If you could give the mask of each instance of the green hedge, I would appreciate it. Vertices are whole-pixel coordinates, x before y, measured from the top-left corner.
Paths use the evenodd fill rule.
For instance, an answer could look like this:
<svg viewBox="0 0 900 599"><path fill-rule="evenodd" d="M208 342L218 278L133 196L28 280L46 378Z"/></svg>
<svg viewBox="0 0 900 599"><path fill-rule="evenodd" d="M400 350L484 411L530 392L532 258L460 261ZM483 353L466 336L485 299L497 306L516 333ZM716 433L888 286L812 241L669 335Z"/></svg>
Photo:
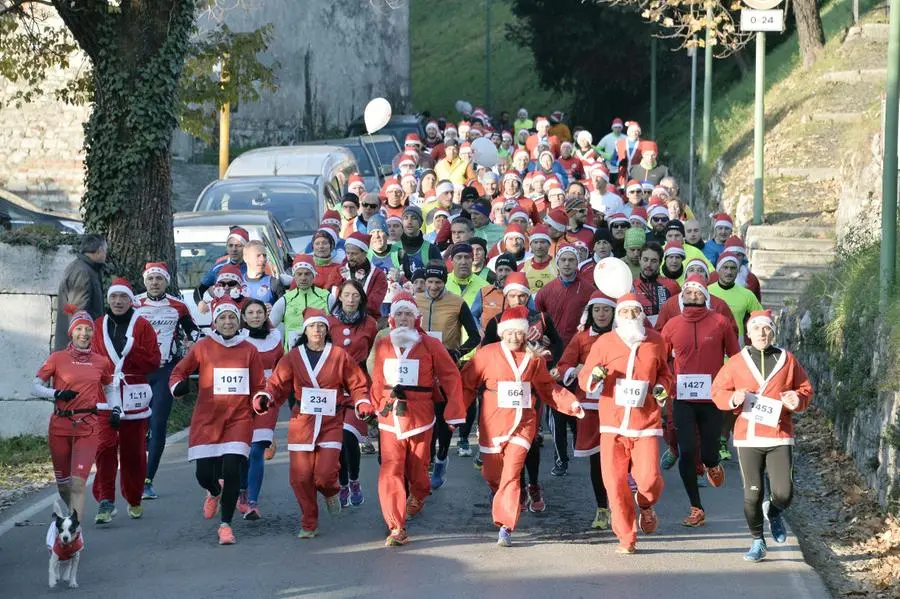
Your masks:
<svg viewBox="0 0 900 599"><path fill-rule="evenodd" d="M24 245L33 246L45 251L52 251L67 245L76 248L80 245L81 236L73 232L65 232L50 225L32 225L21 228L9 230L0 230L0 242L12 245Z"/></svg>

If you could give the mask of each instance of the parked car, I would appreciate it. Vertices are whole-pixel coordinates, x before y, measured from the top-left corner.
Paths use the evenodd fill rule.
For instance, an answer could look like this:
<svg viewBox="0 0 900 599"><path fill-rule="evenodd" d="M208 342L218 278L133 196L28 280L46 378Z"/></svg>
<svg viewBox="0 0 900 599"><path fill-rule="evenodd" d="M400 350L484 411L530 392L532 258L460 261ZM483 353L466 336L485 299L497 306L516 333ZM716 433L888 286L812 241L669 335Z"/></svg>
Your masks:
<svg viewBox="0 0 900 599"><path fill-rule="evenodd" d="M12 230L34 225L43 225L52 227L64 232L83 234L84 230L83 223L80 215L73 213L69 213L51 210L44 210L31 202L11 192L0 189L0 229Z"/></svg>
<svg viewBox="0 0 900 599"><path fill-rule="evenodd" d="M423 118L419 115L393 115L386 126L379 131L380 134L391 134L396 140L402 149L407 134L413 132L418 134L422 140L425 138L424 124ZM349 137L367 135L367 132L363 117L359 117L349 124L344 137Z"/></svg>
<svg viewBox="0 0 900 599"><path fill-rule="evenodd" d="M347 148L323 145L310 146L281 146L256 149L242 154L233 160L226 171L223 179L231 179L251 177L294 177L314 185L319 192L320 199L324 208L332 208L338 206L343 195L346 191L350 174L359 171L359 166L353 153Z"/></svg>
<svg viewBox="0 0 900 599"><path fill-rule="evenodd" d="M352 151L356 158L360 168L359 173L363 178L368 191L377 192L383 183L386 176L391 175L391 159L401 151L401 146L392 135L362 135L341 139L331 139L307 142L303 145L324 144L347 148ZM391 154L386 164L382 157Z"/></svg>
<svg viewBox="0 0 900 599"><path fill-rule="evenodd" d="M301 251L307 244L318 227L323 213L323 208L315 185L301 177L252 177L218 180L211 183L202 191L193 208L193 212L267 210L273 215L284 231L294 252Z"/></svg>
<svg viewBox="0 0 900 599"><path fill-rule="evenodd" d="M270 212L263 210L236 210L225 212L178 212L173 217L174 238L177 264L177 281L183 297L199 327L206 329L210 325L211 317L209 313L201 314L197 308L193 293L204 275L218 260L226 255L226 240L230 226L241 226L247 230L251 240L261 240L266 246L270 273L290 285L290 269L293 259L289 241L281 226Z"/></svg>

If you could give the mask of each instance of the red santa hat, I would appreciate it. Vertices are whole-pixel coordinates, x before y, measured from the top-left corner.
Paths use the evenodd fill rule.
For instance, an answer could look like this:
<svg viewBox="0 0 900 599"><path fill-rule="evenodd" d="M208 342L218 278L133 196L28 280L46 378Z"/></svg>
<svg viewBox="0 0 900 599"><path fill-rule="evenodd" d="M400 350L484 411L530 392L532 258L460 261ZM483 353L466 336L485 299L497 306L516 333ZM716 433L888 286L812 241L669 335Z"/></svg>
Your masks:
<svg viewBox="0 0 900 599"><path fill-rule="evenodd" d="M648 208L648 217L652 219L657 216L664 216L668 219L668 210L664 203L660 201L656 200L657 201L651 200L650 204Z"/></svg>
<svg viewBox="0 0 900 599"><path fill-rule="evenodd" d="M234 239L235 240L239 241L242 245L246 245L250 240L249 234L247 230L241 227L237 226L232 226L226 239L226 243Z"/></svg>
<svg viewBox="0 0 900 599"><path fill-rule="evenodd" d="M509 170L503 174L501 179L501 183L505 183L506 180L513 180L521 184L522 179L516 170Z"/></svg>
<svg viewBox="0 0 900 599"><path fill-rule="evenodd" d="M659 156L658 147L655 141L645 140L640 142L640 149L642 153L647 152L652 152L655 156Z"/></svg>
<svg viewBox="0 0 900 599"><path fill-rule="evenodd" d="M652 192L654 185L651 181L647 180L643 180L640 182L641 190L647 192Z"/></svg>
<svg viewBox="0 0 900 599"><path fill-rule="evenodd" d="M690 288L696 289L702 292L708 303L710 299L710 294L707 287L706 282L703 277L697 274L691 274L686 279L682 287L683 291Z"/></svg>
<svg viewBox="0 0 900 599"><path fill-rule="evenodd" d="M682 258L686 258L686 253L684 249L682 241L670 241L665 244L664 254L664 258L673 255L680 255Z"/></svg>
<svg viewBox="0 0 900 599"><path fill-rule="evenodd" d="M325 238L331 245L333 249L336 246L339 235L338 230L331 225L323 225L313 234L312 239L313 243L318 238Z"/></svg>
<svg viewBox="0 0 900 599"><path fill-rule="evenodd" d="M314 308L306 308L303 313L304 320L302 327L304 331L310 324L319 323L325 324L326 328L330 328L330 325L326 315L322 310Z"/></svg>
<svg viewBox="0 0 900 599"><path fill-rule="evenodd" d="M107 292L107 300L109 300L110 296L115 293L123 293L128 296L133 303L135 300L134 292L129 282L124 278L120 277L112 278L111 284Z"/></svg>
<svg viewBox="0 0 900 599"><path fill-rule="evenodd" d="M640 134L641 128L640 124L636 121L628 121L624 123L625 127L629 130L634 129L636 129Z"/></svg>
<svg viewBox="0 0 900 599"><path fill-rule="evenodd" d="M776 328L771 310L752 311L746 325L746 329L749 331L751 327L758 326L767 326L775 333Z"/></svg>
<svg viewBox="0 0 900 599"><path fill-rule="evenodd" d="M291 271L293 275L301 268L309 270L315 277L316 274L316 269L314 263L314 259L311 255L305 254L296 254L293 260Z"/></svg>
<svg viewBox="0 0 900 599"><path fill-rule="evenodd" d="M624 124L622 119L618 117L617 117L613 119L611 124L611 128L619 127L620 129L623 128Z"/></svg>
<svg viewBox="0 0 900 599"><path fill-rule="evenodd" d="M365 181L359 173L354 173L349 176L347 186L348 190L352 190L356 186L361 186L365 189Z"/></svg>
<svg viewBox="0 0 900 599"><path fill-rule="evenodd" d="M571 253L578 260L578 253L577 248L573 245L568 243L557 245L555 257L557 263L561 257L567 253Z"/></svg>
<svg viewBox="0 0 900 599"><path fill-rule="evenodd" d="M642 226L646 227L648 223L647 214L647 210L640 206L638 206L633 208L631 214L629 218L630 221L638 221Z"/></svg>
<svg viewBox="0 0 900 599"><path fill-rule="evenodd" d="M430 120L425 126L425 128L426 132L433 129L439 132L440 130L438 122L434 120Z"/></svg>
<svg viewBox="0 0 900 599"><path fill-rule="evenodd" d="M543 240L551 243L552 241L549 235L549 230L548 225L540 224L535 226L531 233L530 238L530 242L537 240Z"/></svg>
<svg viewBox="0 0 900 599"><path fill-rule="evenodd" d="M605 305L616 309L616 300L601 291L597 290L591 296L587 304L588 307L599 304L600 305Z"/></svg>
<svg viewBox="0 0 900 599"><path fill-rule="evenodd" d="M717 213L712 215L713 225L714 228L720 226L726 227L729 229L733 230L734 227L732 218L726 213Z"/></svg>
<svg viewBox="0 0 900 599"><path fill-rule="evenodd" d="M413 157L406 153L404 153L402 157L398 163L398 167L409 166L415 167L418 161Z"/></svg>
<svg viewBox="0 0 900 599"><path fill-rule="evenodd" d="M520 156L518 155L523 155L527 158L525 159L530 159L530 157L527 150L523 149L519 149L514 152L513 157L513 161L514 161ZM511 172L515 173L515 171L509 171L507 172Z"/></svg>
<svg viewBox="0 0 900 599"><path fill-rule="evenodd" d="M589 170L591 177L598 175L603 179L609 183L610 178L609 171L607 167L603 164L599 162L593 164Z"/></svg>
<svg viewBox="0 0 900 599"><path fill-rule="evenodd" d="M730 236L726 241L724 245L723 253L737 253L746 256L747 252L744 243L740 237L734 236Z"/></svg>
<svg viewBox="0 0 900 599"><path fill-rule="evenodd" d="M556 178L552 178L547 180L544 186L546 195L550 196L549 195L554 192L565 193L565 192L560 182Z"/></svg>
<svg viewBox="0 0 900 599"><path fill-rule="evenodd" d="M412 132L407 134L405 138L404 145L405 147L409 146L418 147L422 147L421 137L416 133Z"/></svg>
<svg viewBox="0 0 900 599"><path fill-rule="evenodd" d="M444 132L445 135L450 132L458 133L458 129L455 125L451 123L447 123L445 127Z"/></svg>
<svg viewBox="0 0 900 599"><path fill-rule="evenodd" d="M459 148L460 154L464 150L472 151L471 144L470 142L466 141L461 143Z"/></svg>
<svg viewBox="0 0 900 599"><path fill-rule="evenodd" d="M617 299L616 305L616 309L622 308L626 307L637 308L643 311L643 306L640 301L638 297L635 293L627 293Z"/></svg>
<svg viewBox="0 0 900 599"><path fill-rule="evenodd" d="M660 202L664 205L672 197L668 189L664 187L658 185L653 188L651 195L651 202L656 201Z"/></svg>
<svg viewBox="0 0 900 599"><path fill-rule="evenodd" d="M502 314L500 320L497 325L497 334L502 337L503 333L510 330L519 330L523 332L527 332L529 327L528 318L528 309L524 306L508 307Z"/></svg>
<svg viewBox="0 0 900 599"><path fill-rule="evenodd" d="M390 309L391 329L395 326L393 320L398 310L405 309L410 310L418 318L422 317L420 311L413 295L406 291L399 291L394 295L391 304Z"/></svg>
<svg viewBox="0 0 900 599"><path fill-rule="evenodd" d="M626 192L635 191L633 190L641 191L642 189L641 182L635 179L630 179L627 183L625 188Z"/></svg>
<svg viewBox="0 0 900 599"><path fill-rule="evenodd" d="M339 213L335 210L326 210L321 221L320 226L330 226L338 229L341 225L341 217Z"/></svg>
<svg viewBox="0 0 900 599"><path fill-rule="evenodd" d="M540 126L538 125L544 124L549 125L550 124L547 118L543 117L538 117L535 121L535 127Z"/></svg>
<svg viewBox="0 0 900 599"><path fill-rule="evenodd" d="M402 191L402 188L397 178L395 177L389 177L385 179L381 189L381 194L384 195L392 191Z"/></svg>
<svg viewBox="0 0 900 599"><path fill-rule="evenodd" d="M629 219L623 212L617 212L612 214L607 217L607 222L610 226L616 223L630 223Z"/></svg>
<svg viewBox="0 0 900 599"><path fill-rule="evenodd" d="M358 248L364 252L368 252L371 238L370 235L359 232L354 232L349 235L345 241L345 245L351 245Z"/></svg>
<svg viewBox="0 0 900 599"><path fill-rule="evenodd" d="M216 279L216 283L227 281L233 281L239 283L239 284L243 282L243 274L237 265L228 264L223 267L217 272Z"/></svg>
<svg viewBox="0 0 900 599"><path fill-rule="evenodd" d="M148 276L154 274L163 276L168 283L171 280L169 271L165 262L149 262L145 264L143 272L143 278L145 282Z"/></svg>
<svg viewBox="0 0 900 599"><path fill-rule="evenodd" d="M511 291L519 291L531 295L531 291L526 274L523 272L514 271L507 275L504 283L503 292L504 296Z"/></svg>
<svg viewBox="0 0 900 599"><path fill-rule="evenodd" d="M407 181L411 181L416 184L419 182L414 174L405 174L407 175L403 175L400 179L401 185L401 187L403 183Z"/></svg>
<svg viewBox="0 0 900 599"><path fill-rule="evenodd" d="M729 262L734 263L738 267L740 267L740 261L737 256L733 253L723 253L719 257L716 266L717 271L725 264Z"/></svg>
<svg viewBox="0 0 900 599"><path fill-rule="evenodd" d="M508 214L508 220L511 224L513 220L520 219L525 219L526 223L530 222L530 218L526 211L520 207L516 207Z"/></svg>
<svg viewBox="0 0 900 599"><path fill-rule="evenodd" d="M64 307L64 311L69 317L68 334L70 338L75 328L80 325L86 325L94 329L94 323L89 313L73 304L66 304Z"/></svg>
<svg viewBox="0 0 900 599"><path fill-rule="evenodd" d="M696 265L700 265L704 270L707 274L708 277L709 273L709 267L707 263L703 258L695 257L686 262L684 266L685 271L692 266Z"/></svg>
<svg viewBox="0 0 900 599"><path fill-rule="evenodd" d="M584 140L589 145L593 143L593 138L591 132L585 129L584 129L577 132L575 136L575 142L579 143Z"/></svg>
<svg viewBox="0 0 900 599"><path fill-rule="evenodd" d="M549 211L544 220L545 224L559 232L565 232L568 225L569 219L564 209L560 208L556 208Z"/></svg>
<svg viewBox="0 0 900 599"><path fill-rule="evenodd" d="M503 237L504 241L508 237L519 237L523 239L523 240L527 240L526 234L521 226L514 223L510 223L507 227Z"/></svg>
<svg viewBox="0 0 900 599"><path fill-rule="evenodd" d="M220 315L226 312L232 312L240 319L240 310L236 303L230 298L225 297L214 300L212 307L212 322L214 323Z"/></svg>

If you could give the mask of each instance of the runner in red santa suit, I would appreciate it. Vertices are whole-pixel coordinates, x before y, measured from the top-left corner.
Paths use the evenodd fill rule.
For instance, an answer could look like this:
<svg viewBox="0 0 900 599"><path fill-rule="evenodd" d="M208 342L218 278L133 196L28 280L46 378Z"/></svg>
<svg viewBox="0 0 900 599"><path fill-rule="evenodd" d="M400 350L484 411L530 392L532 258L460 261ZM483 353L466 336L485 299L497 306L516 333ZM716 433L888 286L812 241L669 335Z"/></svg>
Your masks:
<svg viewBox="0 0 900 599"><path fill-rule="evenodd" d="M721 412L712 402L712 381L727 358L740 351L736 333L730 325L729 319L709 309L706 304L709 293L701 275L692 275L685 281L682 295L684 306L682 313L669 321L661 332L671 356L676 377L676 394L672 410L680 454L679 471L691 505L690 513L682 522L683 526L696 527L706 523L697 483L696 458L699 454L710 484L715 488L724 485L725 472L719 461L719 435L722 424Z"/></svg>
<svg viewBox="0 0 900 599"><path fill-rule="evenodd" d="M346 280L336 291L336 301L328 318L331 338L335 345L345 350L365 374L368 386L370 382L366 362L378 331L376 321L365 309L367 296L359 281ZM368 444L368 424L360 419L348 397L343 404L343 442L341 451L339 480L340 484L340 499L342 507L359 506L365 501L359 480L361 453L360 444Z"/></svg>
<svg viewBox="0 0 900 599"><path fill-rule="evenodd" d="M388 290L388 282L386 272L379 268L374 268L368 258L371 238L368 234L356 232L347 237L345 242L346 266L341 272L343 278L359 282L364 290L366 298L365 310L372 316L378 319L381 315L381 307Z"/></svg>
<svg viewBox="0 0 900 599"><path fill-rule="evenodd" d="M463 393L467 405L471 404L479 392L483 392L479 422L479 449L483 462L482 474L492 491L492 513L494 522L499 528L498 545L510 547L512 534L520 516L521 474L528 451L537 432L538 418L532 397L532 388L548 404L557 410L578 418L584 418L584 412L573 394L556 384L548 371L544 358L533 353L526 345L526 337L529 327L527 306L517 306L504 311L497 326L501 342L482 346L462 372Z"/></svg>
<svg viewBox="0 0 900 599"><path fill-rule="evenodd" d="M721 369L712 384L712 397L719 409L739 414L734 427L734 440L744 484L744 511L753 542L744 560L760 562L768 552L763 532L764 519L769 521L771 535L777 543L785 543L787 534L782 514L790 505L793 494L793 414L804 411L812 401L813 389L804 370L793 354L774 345L775 327L770 311L754 311L746 324L751 343ZM767 487L770 493L768 499L763 492Z"/></svg>
<svg viewBox="0 0 900 599"><path fill-rule="evenodd" d="M435 386L441 386L448 400L444 413L446 423L455 426L465 422L466 408L463 402L460 375L454 362L441 342L423 332L420 325L420 314L414 297L406 291L395 294L390 311L390 334L375 343L371 401L363 400L356 404L360 417L368 418L377 413L380 431L381 467L379 475L379 496L384 520L391 531L384 544L391 546L407 544L406 520L420 513L432 488L427 470L430 454L431 437L435 423L434 398L442 396L433 392Z"/></svg>
<svg viewBox="0 0 900 599"><path fill-rule="evenodd" d="M641 302L635 294L630 293L618 298L613 332L602 337L594 344L578 377L580 387L588 394L601 389L599 404L602 472L605 487L609 496L613 530L619 541L618 553L634 554L636 545L636 523L645 534L656 531L658 520L653 507L658 501L664 485L659 464L658 437L663 435L660 406L674 390L674 380L667 363L665 343L659 333L644 326L645 317ZM629 466L638 491L633 495L628 482ZM636 521L634 504L636 499L640 511Z"/></svg>
<svg viewBox="0 0 900 599"><path fill-rule="evenodd" d="M68 335L70 340L66 348L52 353L39 369L33 382L33 396L55 402L48 429L48 440L57 488L60 496L72 513L81 516L84 512L86 482L95 458L100 429L97 414L97 405L105 401L105 392L113 387L113 366L107 357L92 350L92 338L96 335L91 315L71 304L64 308L69 317Z"/></svg>
<svg viewBox="0 0 900 599"><path fill-rule="evenodd" d="M156 334L151 323L137 313L135 298L130 285L124 278L114 278L107 292L108 312L96 320L95 327L98 334L93 337L92 346L94 351L107 357L114 365L114 384L104 402L97 405L99 434L96 460L97 470L93 486L93 495L100 505L94 521L99 524L109 523L115 514L115 486L117 471L121 468L120 490L128 505L128 514L133 520L144 515L141 502L147 467L146 438L151 408L152 390L146 377L160 366L161 356Z"/></svg>
<svg viewBox="0 0 900 599"><path fill-rule="evenodd" d="M299 538L308 539L318 535L318 515L317 492L324 496L328 513L335 517L341 511L339 478L340 456L343 434L343 415L344 393L349 394L352 404L367 400L368 394L366 377L347 352L333 345L328 334L329 320L323 311L308 308L304 314L303 332L293 347L278 364L266 384L266 389L254 396L253 406L257 414L276 409L286 400L292 390L296 399L288 429L288 449L290 453L290 483L302 513Z"/></svg>
<svg viewBox="0 0 900 599"><path fill-rule="evenodd" d="M215 283L204 296L203 301L207 303L202 307L198 304L198 308L202 312L208 312L210 308L207 306L222 300L229 300L236 304L240 310L243 305L246 294L246 284L242 273L238 266L229 264L221 268L217 273Z"/></svg>
<svg viewBox="0 0 900 599"><path fill-rule="evenodd" d="M585 329L576 334L565 350L556 367L551 372L561 383L575 390L575 394L585 410L585 417L577 421L574 443L574 457L589 457L591 482L597 506L591 528L604 530L610 527L610 513L607 493L603 484L600 454L599 389L587 395L577 384L577 376L583 368L591 349L600 336L612 330L616 301L600 291L595 291L588 302L585 312L586 324Z"/></svg>
<svg viewBox="0 0 900 599"><path fill-rule="evenodd" d="M271 410L266 413L253 417L253 435L247 466L242 468L240 490L236 506L246 520L257 520L261 517L258 505L264 475L265 461L274 457L276 448L274 433L278 417L278 410ZM255 346L260 356L266 379L270 377L276 365L285 354L283 339L279 330L270 325L266 304L256 299L248 299L242 310L242 319L246 341Z"/></svg>
<svg viewBox="0 0 900 599"><path fill-rule="evenodd" d="M173 371L169 384L174 398L182 397L189 392L189 376L197 370L199 377L197 398L191 421L188 442L188 459L195 462L197 482L207 491L202 513L206 519L212 519L221 506L221 521L218 531L219 545L232 545L236 540L231 525L239 491L241 470L249 454L253 433L251 397L265 388L265 373L258 350L240 332L240 309L231 299L221 299L213 305L211 329L207 336L196 343Z"/></svg>

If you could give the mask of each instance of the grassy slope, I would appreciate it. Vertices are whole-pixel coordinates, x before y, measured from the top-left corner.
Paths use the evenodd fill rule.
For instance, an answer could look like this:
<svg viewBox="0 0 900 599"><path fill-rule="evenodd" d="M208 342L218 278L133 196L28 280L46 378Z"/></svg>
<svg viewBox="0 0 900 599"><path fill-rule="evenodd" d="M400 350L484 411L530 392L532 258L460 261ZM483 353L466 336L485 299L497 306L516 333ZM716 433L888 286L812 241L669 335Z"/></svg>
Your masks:
<svg viewBox="0 0 900 599"><path fill-rule="evenodd" d="M442 114L453 119L460 117L454 108L455 101L462 99L476 105L485 103L485 45L484 41L485 13L483 0L467 0L463 2L448 2L440 0L410 0L413 106L416 111L429 110L435 117ZM494 112L498 115L501 110L513 112L523 105L531 112L547 112L554 109L567 110L571 98L539 87L531 52L505 40L503 26L513 18L508 5L503 0L491 0L492 90Z"/></svg>

